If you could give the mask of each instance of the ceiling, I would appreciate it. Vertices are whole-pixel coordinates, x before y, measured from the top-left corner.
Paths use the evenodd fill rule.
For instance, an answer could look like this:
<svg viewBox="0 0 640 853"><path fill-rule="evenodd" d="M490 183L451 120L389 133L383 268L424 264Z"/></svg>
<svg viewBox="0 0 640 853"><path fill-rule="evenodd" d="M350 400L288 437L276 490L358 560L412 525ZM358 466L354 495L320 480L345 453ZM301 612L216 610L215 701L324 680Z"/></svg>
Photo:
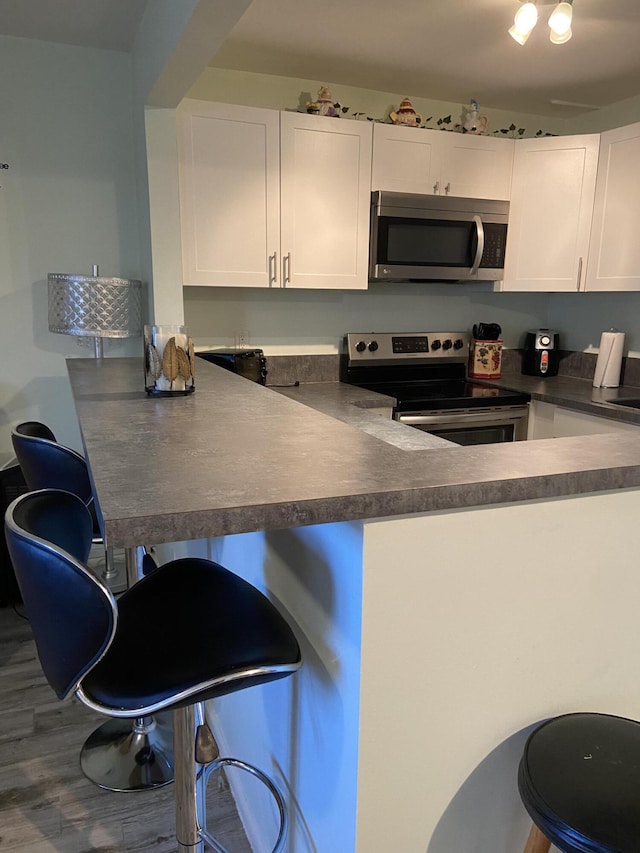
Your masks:
<svg viewBox="0 0 640 853"><path fill-rule="evenodd" d="M473 97L483 106L554 117L572 116L640 94L640 52L637 46L640 18L639 0L574 0L573 38L565 45L551 45L546 21L555 4L553 0L538 0L539 22L525 46L520 46L506 34L521 0L404 0L400 4L379 0L268 0L255 0L210 62L217 67L335 83L387 92L400 96L421 97L466 104ZM0 34L118 50L130 50L147 0L4 0L0 0Z"/></svg>

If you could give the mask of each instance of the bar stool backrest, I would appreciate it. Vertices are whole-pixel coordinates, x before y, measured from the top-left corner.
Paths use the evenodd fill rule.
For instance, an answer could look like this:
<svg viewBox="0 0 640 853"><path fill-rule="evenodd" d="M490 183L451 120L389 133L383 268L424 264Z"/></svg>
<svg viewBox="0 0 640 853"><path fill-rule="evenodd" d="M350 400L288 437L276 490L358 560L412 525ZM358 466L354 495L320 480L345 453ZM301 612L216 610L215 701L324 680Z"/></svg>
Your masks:
<svg viewBox="0 0 640 853"><path fill-rule="evenodd" d="M81 498L88 506L93 500L92 490L86 462L83 456L72 449L58 443L52 431L45 425L38 422L30 421L19 425L12 430L12 441L16 456L29 490L33 491L41 489L52 488L71 492Z"/></svg>
<svg viewBox="0 0 640 853"><path fill-rule="evenodd" d="M100 659L112 641L117 620L117 608L112 593L84 565L88 557L92 538L92 521L90 513L80 498L66 491L49 489L29 493L16 498L6 510L5 529L8 548L31 625L43 671L49 683L61 700L74 691L82 679Z"/></svg>

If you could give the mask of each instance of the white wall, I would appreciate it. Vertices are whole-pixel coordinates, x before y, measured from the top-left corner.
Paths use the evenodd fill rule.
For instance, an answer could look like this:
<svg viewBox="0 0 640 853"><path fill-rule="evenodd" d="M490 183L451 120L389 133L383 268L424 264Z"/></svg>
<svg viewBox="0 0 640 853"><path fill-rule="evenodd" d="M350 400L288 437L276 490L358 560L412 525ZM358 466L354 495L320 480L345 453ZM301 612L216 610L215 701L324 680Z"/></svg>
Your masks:
<svg viewBox="0 0 640 853"><path fill-rule="evenodd" d="M79 347L75 338L49 333L47 314L47 273L52 272L91 273L92 264L99 264L101 274L140 278L138 217L132 148L132 110L129 56L121 53L93 50L0 36L0 160L11 167L0 174L0 336L3 365L0 387L0 460L10 452L10 427L28 417L48 422L60 440L78 447L79 439L64 359L68 356L92 356L92 348ZM108 354L138 353L140 340L106 344Z"/></svg>
<svg viewBox="0 0 640 853"><path fill-rule="evenodd" d="M337 353L343 336L348 331L387 331L470 330L475 322L498 322L502 325L506 347L520 346L525 330L546 325L547 295L480 292L472 286L449 284L400 284L380 283L363 292L347 291L341 292L190 287L185 289L185 321L198 346L234 346L234 330L249 330L249 343L265 348L266 354Z"/></svg>
<svg viewBox="0 0 640 853"><path fill-rule="evenodd" d="M601 132L640 121L640 97L633 97L594 111L587 112L568 121L567 128L568 133Z"/></svg>
<svg viewBox="0 0 640 853"><path fill-rule="evenodd" d="M349 108L348 116L360 111L372 119L386 120L390 111L397 108L404 97L410 96L415 110L420 113L425 122L430 117L429 127L438 128L437 120L451 115L451 123L443 126L450 128L463 121L463 104L415 97L408 93L392 93L347 86L333 81L283 77L207 67L186 95L190 98L218 101L283 110L304 110L307 102L316 98L321 85L328 85L334 100ZM496 109L480 104L481 112L488 115L490 132L507 128L513 123L516 127L525 129L525 136L534 136L539 130L560 135L567 132L566 120L512 112Z"/></svg>
<svg viewBox="0 0 640 853"><path fill-rule="evenodd" d="M598 351L601 333L613 328L625 332L625 352L640 358L640 293L616 293L554 294L550 294L548 313L550 326L562 332L562 344L565 348L582 351Z"/></svg>

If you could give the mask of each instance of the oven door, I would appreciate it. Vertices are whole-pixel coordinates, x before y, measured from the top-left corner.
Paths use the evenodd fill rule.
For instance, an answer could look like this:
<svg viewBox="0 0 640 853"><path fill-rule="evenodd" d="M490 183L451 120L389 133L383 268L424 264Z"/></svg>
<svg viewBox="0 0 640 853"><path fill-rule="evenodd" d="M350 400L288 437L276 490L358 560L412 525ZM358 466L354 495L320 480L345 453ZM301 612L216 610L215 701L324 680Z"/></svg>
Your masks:
<svg viewBox="0 0 640 853"><path fill-rule="evenodd" d="M526 440L527 436L528 406L515 406L484 410L444 410L435 412L409 413L396 413L394 419L462 446Z"/></svg>

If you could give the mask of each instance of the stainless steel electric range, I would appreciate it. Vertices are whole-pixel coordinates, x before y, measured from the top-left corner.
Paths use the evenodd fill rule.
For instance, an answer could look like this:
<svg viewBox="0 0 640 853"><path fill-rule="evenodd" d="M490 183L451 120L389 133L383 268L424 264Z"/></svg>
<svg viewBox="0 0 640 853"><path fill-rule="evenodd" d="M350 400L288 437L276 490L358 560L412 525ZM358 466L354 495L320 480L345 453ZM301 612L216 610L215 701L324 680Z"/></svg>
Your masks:
<svg viewBox="0 0 640 853"><path fill-rule="evenodd" d="M345 336L341 364L341 381L368 389L396 399L393 416L396 420L462 445L484 444L526 439L529 395L467 379L470 336L464 332L445 332L407 333L350 333Z"/></svg>

